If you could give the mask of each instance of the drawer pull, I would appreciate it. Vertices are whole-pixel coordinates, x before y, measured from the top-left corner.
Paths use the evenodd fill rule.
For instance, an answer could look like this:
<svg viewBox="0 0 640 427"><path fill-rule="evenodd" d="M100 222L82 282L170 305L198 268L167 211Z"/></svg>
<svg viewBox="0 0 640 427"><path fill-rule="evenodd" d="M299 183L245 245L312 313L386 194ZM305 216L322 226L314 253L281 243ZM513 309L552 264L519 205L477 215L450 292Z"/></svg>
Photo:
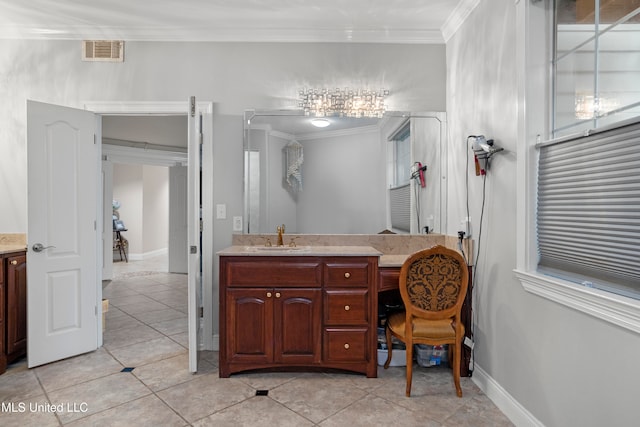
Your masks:
<svg viewBox="0 0 640 427"><path fill-rule="evenodd" d="M350 347L351 346L347 343L345 343L344 346L345 349L349 349Z"/></svg>
<svg viewBox="0 0 640 427"><path fill-rule="evenodd" d="M350 306L349 305L345 305L344 308L345 311L349 311L350 310Z"/></svg>
<svg viewBox="0 0 640 427"><path fill-rule="evenodd" d="M280 298L281 296L280 292L276 292L276 295L275 293L276 298Z"/></svg>
<svg viewBox="0 0 640 427"><path fill-rule="evenodd" d="M272 293L271 292L267 292L267 294L266 294L268 298L271 298L272 297Z"/></svg>
<svg viewBox="0 0 640 427"><path fill-rule="evenodd" d="M347 271L344 275L344 277L348 279L349 277L350 279L351 274L348 272Z"/></svg>
<svg viewBox="0 0 640 427"><path fill-rule="evenodd" d="M18 261L17 260L13 260L9 263L12 265L17 265L18 263Z"/></svg>

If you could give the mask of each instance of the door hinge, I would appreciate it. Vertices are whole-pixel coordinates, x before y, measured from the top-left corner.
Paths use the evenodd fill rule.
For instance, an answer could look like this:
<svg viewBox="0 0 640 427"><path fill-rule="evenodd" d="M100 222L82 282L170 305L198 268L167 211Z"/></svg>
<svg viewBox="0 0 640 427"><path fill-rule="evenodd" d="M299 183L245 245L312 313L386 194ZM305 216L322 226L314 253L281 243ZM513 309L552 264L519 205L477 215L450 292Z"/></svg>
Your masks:
<svg viewBox="0 0 640 427"><path fill-rule="evenodd" d="M201 234L203 231L203 222L201 218L199 221L199 230Z"/></svg>
<svg viewBox="0 0 640 427"><path fill-rule="evenodd" d="M198 252L198 247L196 246L190 246L190 254L197 254Z"/></svg>
<svg viewBox="0 0 640 427"><path fill-rule="evenodd" d="M199 317L202 318L203 318L203 307L201 307L203 306L199 307Z"/></svg>
<svg viewBox="0 0 640 427"><path fill-rule="evenodd" d="M196 101L195 96L191 96L190 99L190 111L191 117L195 117L196 107Z"/></svg>
<svg viewBox="0 0 640 427"><path fill-rule="evenodd" d="M97 136L95 133L93 137L94 143L94 145L97 144Z"/></svg>

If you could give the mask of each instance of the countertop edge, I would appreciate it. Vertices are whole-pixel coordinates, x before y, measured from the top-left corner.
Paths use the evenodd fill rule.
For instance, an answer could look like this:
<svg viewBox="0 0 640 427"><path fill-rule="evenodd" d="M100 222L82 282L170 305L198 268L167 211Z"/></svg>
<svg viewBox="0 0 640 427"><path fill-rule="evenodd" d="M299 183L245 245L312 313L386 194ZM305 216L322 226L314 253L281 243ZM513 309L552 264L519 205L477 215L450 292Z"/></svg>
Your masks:
<svg viewBox="0 0 640 427"><path fill-rule="evenodd" d="M375 256L379 257L383 253L369 246L311 246L307 248L292 248L284 247L281 249L263 250L257 249L248 249L257 247L245 246L232 246L219 251L215 253L219 256L311 256Z"/></svg>

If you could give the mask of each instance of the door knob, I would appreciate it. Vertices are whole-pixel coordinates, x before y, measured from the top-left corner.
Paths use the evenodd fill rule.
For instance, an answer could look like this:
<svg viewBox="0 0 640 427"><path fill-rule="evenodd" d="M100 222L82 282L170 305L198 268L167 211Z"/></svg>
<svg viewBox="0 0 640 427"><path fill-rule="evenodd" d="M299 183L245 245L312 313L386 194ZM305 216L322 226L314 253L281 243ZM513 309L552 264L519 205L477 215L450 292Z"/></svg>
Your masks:
<svg viewBox="0 0 640 427"><path fill-rule="evenodd" d="M41 252L47 249L51 248L55 248L55 246L44 246L40 243L37 243L33 245L32 248L34 252Z"/></svg>

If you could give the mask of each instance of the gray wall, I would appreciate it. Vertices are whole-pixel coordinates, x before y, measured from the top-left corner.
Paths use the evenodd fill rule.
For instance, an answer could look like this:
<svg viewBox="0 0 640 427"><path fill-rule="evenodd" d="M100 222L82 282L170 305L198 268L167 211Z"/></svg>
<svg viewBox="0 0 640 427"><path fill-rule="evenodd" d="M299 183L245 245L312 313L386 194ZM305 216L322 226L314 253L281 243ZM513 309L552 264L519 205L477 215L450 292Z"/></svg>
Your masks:
<svg viewBox="0 0 640 427"><path fill-rule="evenodd" d="M447 43L447 109L450 128L449 229L452 233L466 214L464 183L465 168L473 168L471 160L466 165L467 135L483 134L494 139L506 151L495 156L487 180L487 195L480 256L474 293L476 324L476 364L484 370L508 393L546 426L621 426L638 424L636 401L638 382L637 364L640 351L640 337L634 333L525 292L513 273L516 263L516 158L527 142L518 140L517 128L518 110L516 52L524 47L516 45L517 32L516 5L512 0L481 1L460 29ZM472 222L477 238L483 181L472 173L469 192ZM544 38L544 27L539 27L540 37Z"/></svg>
<svg viewBox="0 0 640 427"><path fill-rule="evenodd" d="M443 111L445 104L445 47L441 45L366 44L180 43L127 42L125 63L92 63L80 61L80 41L44 41L0 40L0 123L0 140L4 154L0 159L0 199L7 208L0 209L0 232L26 232L26 99L77 107L91 101L186 101L190 95L214 103L214 203L228 203L228 218L242 213L242 111L249 108L266 109L297 109L296 92L303 87L354 87L389 88L391 92L388 104L389 110ZM220 224L222 244L230 243L231 223Z"/></svg>

